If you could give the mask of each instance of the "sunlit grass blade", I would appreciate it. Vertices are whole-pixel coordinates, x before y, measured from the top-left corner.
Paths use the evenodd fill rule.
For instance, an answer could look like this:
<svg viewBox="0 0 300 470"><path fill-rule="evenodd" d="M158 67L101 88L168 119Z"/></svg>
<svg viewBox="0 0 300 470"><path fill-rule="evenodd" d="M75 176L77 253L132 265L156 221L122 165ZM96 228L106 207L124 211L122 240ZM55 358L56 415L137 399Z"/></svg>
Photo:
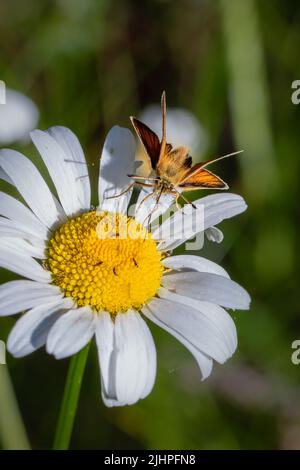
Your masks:
<svg viewBox="0 0 300 470"><path fill-rule="evenodd" d="M29 450L30 446L20 412L9 373L7 365L0 365L0 442L3 449L10 450Z"/></svg>
<svg viewBox="0 0 300 470"><path fill-rule="evenodd" d="M246 189L253 200L262 201L267 195L271 195L277 180L277 171L274 156L273 140L271 126L271 113L269 103L269 95L263 53L263 48L258 15L255 2L251 0L220 0L225 42L225 51L227 58L229 77L229 93L233 122L234 131L237 147L245 148L245 155L240 161Z"/></svg>

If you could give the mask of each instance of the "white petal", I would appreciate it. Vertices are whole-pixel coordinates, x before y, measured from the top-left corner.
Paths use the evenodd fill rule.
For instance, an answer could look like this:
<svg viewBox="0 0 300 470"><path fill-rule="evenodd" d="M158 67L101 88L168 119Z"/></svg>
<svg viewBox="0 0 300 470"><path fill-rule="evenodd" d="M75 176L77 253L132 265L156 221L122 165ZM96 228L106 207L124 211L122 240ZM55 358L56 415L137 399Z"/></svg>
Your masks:
<svg viewBox="0 0 300 470"><path fill-rule="evenodd" d="M48 336L46 348L48 353L53 354L58 359L64 358L73 355L82 349L91 339L95 331L95 318L96 314L93 313L89 307L82 307L77 309L71 310L66 314L60 317L58 321L55 323Z"/></svg>
<svg viewBox="0 0 300 470"><path fill-rule="evenodd" d="M114 344L114 323L111 318L110 314L106 312L102 312L97 315L96 329L95 333L97 345L101 377L101 381L102 397L105 402L108 400L116 398L115 384L115 380L111 380L112 372L110 371L111 365L111 358L113 354Z"/></svg>
<svg viewBox="0 0 300 470"><path fill-rule="evenodd" d="M66 156L67 162L70 166L73 172L76 183L79 201L81 205L81 209L89 210L91 203L91 191L87 165L83 151L79 141L75 134L68 128L61 126L55 126L48 129L48 133L56 140L63 150Z"/></svg>
<svg viewBox="0 0 300 470"><path fill-rule="evenodd" d="M45 244L37 244L33 241L28 240L20 238L15 238L12 244L10 239L9 242L7 246L12 246L13 249L25 254L41 260L45 259L45 252L46 248ZM4 240L2 237L1 242L3 245ZM8 241L7 239L4 241Z"/></svg>
<svg viewBox="0 0 300 470"><path fill-rule="evenodd" d="M146 225L154 221L160 216L166 213L166 212L174 202L174 196L167 194L162 194L158 201L157 194L153 194L151 197L147 197L153 192L153 189L147 189L143 188L140 192L136 205L135 216L138 222L142 223Z"/></svg>
<svg viewBox="0 0 300 470"><path fill-rule="evenodd" d="M198 208L194 209L191 205L186 205L167 220L152 234L154 239L161 240L159 248L165 250L172 250L197 234L200 230L205 230L219 223L224 220L232 217L246 210L247 206L244 200L241 196L234 194L229 193L225 194L216 194L204 197L192 203Z"/></svg>
<svg viewBox="0 0 300 470"><path fill-rule="evenodd" d="M28 232L24 229L20 228L19 224L13 220L8 219L0 216L0 230L1 244L4 238L10 239L12 244L17 239L24 239L35 248L38 250L45 250L46 245L44 240L40 239Z"/></svg>
<svg viewBox="0 0 300 470"><path fill-rule="evenodd" d="M0 236L3 237L11 237L13 238L24 237L28 236L29 238L33 239L36 238L32 235L29 235L26 229L22 229L17 222L11 220L4 217L0 217Z"/></svg>
<svg viewBox="0 0 300 470"><path fill-rule="evenodd" d="M121 313L116 316L114 325L108 318L106 314L99 314L99 321L96 333L102 381L102 396L104 401L107 406L117 406L130 405L147 396L151 391L154 384L156 373L156 351L152 336L145 322L137 312L133 311L129 311L126 313Z"/></svg>
<svg viewBox="0 0 300 470"><path fill-rule="evenodd" d="M50 272L46 270L36 261L30 257L15 250L11 248L0 246L0 266L11 271L35 281L48 283L51 282L51 276Z"/></svg>
<svg viewBox="0 0 300 470"><path fill-rule="evenodd" d="M125 314L118 314L115 321L115 339L117 356L116 359L116 389L118 400L128 404L132 404L148 395L151 391L153 387L156 374L156 350L151 333L145 322L137 312L130 311Z"/></svg>
<svg viewBox="0 0 300 470"><path fill-rule="evenodd" d="M135 140L132 134L128 129L117 126L114 126L109 132L106 138L103 149L100 162L99 191L99 206L101 210L107 210L113 212L126 212L131 195L131 191L125 192L127 193L117 198L107 199L110 197L116 196L127 189L132 182L127 175L133 173L136 145Z"/></svg>
<svg viewBox="0 0 300 470"><path fill-rule="evenodd" d="M40 241L37 244L35 240L25 239L21 238L22 234L21 235L19 231L13 232L11 228L8 230L3 230L3 226L1 226L1 219L0 222L0 241L2 249L5 249L5 247L21 254L40 259L44 259L46 247L44 243ZM26 234L23 235L26 237Z"/></svg>
<svg viewBox="0 0 300 470"><path fill-rule="evenodd" d="M222 267L215 263L202 257L193 255L176 255L178 256L173 256L165 258L162 262L165 267L170 268L175 270L186 269L184 268L191 269L201 272L213 273L222 276L229 278L228 274Z"/></svg>
<svg viewBox="0 0 300 470"><path fill-rule="evenodd" d="M227 344L222 333L212 320L206 316L199 313L199 311L189 306L165 299L155 298L141 310L146 316L149 309L154 317L173 330L205 355L214 359L219 363L223 363L230 357L232 353Z"/></svg>
<svg viewBox="0 0 300 470"><path fill-rule="evenodd" d="M31 234L44 240L47 238L48 233L47 229L26 206L13 197L3 192L0 192L0 215L12 220L23 230Z"/></svg>
<svg viewBox="0 0 300 470"><path fill-rule="evenodd" d="M196 360L200 369L203 381L210 375L213 365L213 360L198 349L179 333L161 321L155 316L153 314L149 308L146 305L142 310L145 316L158 326L162 328L177 339L179 341L189 350Z"/></svg>
<svg viewBox="0 0 300 470"><path fill-rule="evenodd" d="M45 344L50 329L55 323L62 313L62 310L67 309L70 305L69 299L66 299L57 301L37 306L21 317L16 323L10 333L7 344L8 351L15 357L21 357L31 353L41 347Z"/></svg>
<svg viewBox="0 0 300 470"><path fill-rule="evenodd" d="M0 286L0 316L15 314L28 309L60 299L62 296L60 289L56 286L27 280L16 280L5 283Z"/></svg>
<svg viewBox="0 0 300 470"><path fill-rule="evenodd" d="M230 193L224 193L220 194L215 194L204 197L193 202L198 207L204 207L204 216L205 218L204 223L205 229L212 227L218 224L224 220L230 218L243 212L247 209L247 205L242 197L236 194Z"/></svg>
<svg viewBox="0 0 300 470"><path fill-rule="evenodd" d="M19 192L36 216L45 226L49 228L59 220L63 219L63 214L50 190L39 172L30 160L20 153L13 150L0 150L0 166L7 174L11 179Z"/></svg>
<svg viewBox="0 0 300 470"><path fill-rule="evenodd" d="M205 232L206 235L208 240L219 244L220 243L223 241L224 237L224 236L221 230L216 227L212 226L214 227L209 227Z"/></svg>
<svg viewBox="0 0 300 470"><path fill-rule="evenodd" d="M162 278L162 285L168 289L178 294L200 300L215 303L224 307L245 310L249 309L250 299L249 294L242 287L232 280L222 276L210 273L188 272L182 272L166 275Z"/></svg>
<svg viewBox="0 0 300 470"><path fill-rule="evenodd" d="M82 207L82 201L79 200L78 195L78 187L71 164L66 161L68 157L62 148L52 136L47 132L39 130L34 130L30 135L32 140L39 152L44 162L53 181L62 206L65 212L68 216L76 214Z"/></svg>
<svg viewBox="0 0 300 470"><path fill-rule="evenodd" d="M223 336L228 348L229 354L231 355L235 352L237 345L237 334L235 324L233 320L226 310L219 306L215 304L209 302L205 302L197 300L187 297L176 294L165 289L161 288L159 292L160 298L164 298L181 304L189 306L199 311L199 314L204 315L213 322Z"/></svg>
<svg viewBox="0 0 300 470"><path fill-rule="evenodd" d="M7 174L1 167L0 169L0 178L8 183L13 185L13 181L11 179Z"/></svg>
<svg viewBox="0 0 300 470"><path fill-rule="evenodd" d="M184 207L176 212L155 229L151 232L154 239L160 242L158 248L162 250L172 250L183 243L185 241L200 233L204 232L205 228L204 224L205 220L204 208L202 206L197 210L190 205L186 204Z"/></svg>

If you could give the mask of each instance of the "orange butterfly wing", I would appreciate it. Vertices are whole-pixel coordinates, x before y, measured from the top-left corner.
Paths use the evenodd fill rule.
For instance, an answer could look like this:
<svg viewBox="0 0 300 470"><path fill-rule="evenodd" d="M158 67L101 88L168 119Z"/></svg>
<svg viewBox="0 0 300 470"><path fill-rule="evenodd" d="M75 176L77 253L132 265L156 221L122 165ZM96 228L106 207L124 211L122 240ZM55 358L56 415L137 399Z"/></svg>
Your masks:
<svg viewBox="0 0 300 470"><path fill-rule="evenodd" d="M160 154L161 144L158 137L148 126L137 119L131 116L131 121L136 132L147 154L151 161L151 166L155 171L159 158Z"/></svg>
<svg viewBox="0 0 300 470"><path fill-rule="evenodd" d="M203 188L222 189L228 189L228 185L219 177L213 173L203 168L203 164L197 164L192 167L189 172L185 177L183 181L179 185L179 187L188 190L199 189Z"/></svg>

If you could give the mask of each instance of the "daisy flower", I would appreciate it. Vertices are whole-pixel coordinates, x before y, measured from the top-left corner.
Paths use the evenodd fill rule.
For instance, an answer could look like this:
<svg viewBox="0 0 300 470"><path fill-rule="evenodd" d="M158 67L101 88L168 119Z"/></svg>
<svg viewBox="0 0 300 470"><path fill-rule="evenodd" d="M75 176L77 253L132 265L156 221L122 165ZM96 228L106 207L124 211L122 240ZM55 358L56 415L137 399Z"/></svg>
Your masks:
<svg viewBox="0 0 300 470"><path fill-rule="evenodd" d="M194 213L204 209L203 231L209 229L223 220L246 210L244 199L234 194L221 194L204 197L195 202L197 209L186 206L168 218L151 233L143 224L145 212L156 202L151 198L140 204L147 194L144 188L139 194L137 208L133 216L128 216L127 211L131 196L130 190L117 198L110 198L123 192L131 184L127 174L132 173L136 146L135 139L129 130L115 126L109 133L105 141L101 158L99 184L99 206L97 210L91 207L91 191L84 154L77 138L68 128L52 127L46 131L36 130L31 133L31 137L47 168L55 189L54 195L34 164L22 154L13 150L1 150L0 155L0 176L16 188L22 198L23 203L4 192L0 192L0 265L26 279L10 281L0 287L0 315L10 315L26 312L17 320L8 337L7 348L14 357L22 357L44 346L49 353L60 359L77 354L95 335L100 365L102 397L107 406L130 405L147 396L153 388L156 374L156 350L150 330L145 319L149 319L170 333L186 346L198 362L203 380L211 373L213 362L224 363L235 351L237 344L236 328L232 319L225 309L248 309L250 299L245 290L232 280L223 268L201 257L189 255L172 256L170 252L194 234L192 224ZM156 209L155 215L164 213L172 202L167 194ZM186 228L183 237L179 238L177 227L180 216ZM128 236L120 237L120 226L126 227Z"/></svg>

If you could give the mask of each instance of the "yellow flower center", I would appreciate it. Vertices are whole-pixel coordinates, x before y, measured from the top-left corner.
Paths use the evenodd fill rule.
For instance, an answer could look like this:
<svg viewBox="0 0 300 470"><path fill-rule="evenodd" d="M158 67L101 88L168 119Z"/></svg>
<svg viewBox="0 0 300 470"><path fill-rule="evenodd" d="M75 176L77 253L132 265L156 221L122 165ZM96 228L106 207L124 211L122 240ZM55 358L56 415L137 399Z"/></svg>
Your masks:
<svg viewBox="0 0 300 470"><path fill-rule="evenodd" d="M162 255L157 249L156 244L147 230L133 219L121 214L91 211L70 220L58 228L53 234L48 246L47 268L53 273L53 283L60 287L66 296L71 297L75 300L78 306L90 306L99 311L104 310L113 314L126 311L131 308L138 309L157 293L163 272Z"/></svg>

